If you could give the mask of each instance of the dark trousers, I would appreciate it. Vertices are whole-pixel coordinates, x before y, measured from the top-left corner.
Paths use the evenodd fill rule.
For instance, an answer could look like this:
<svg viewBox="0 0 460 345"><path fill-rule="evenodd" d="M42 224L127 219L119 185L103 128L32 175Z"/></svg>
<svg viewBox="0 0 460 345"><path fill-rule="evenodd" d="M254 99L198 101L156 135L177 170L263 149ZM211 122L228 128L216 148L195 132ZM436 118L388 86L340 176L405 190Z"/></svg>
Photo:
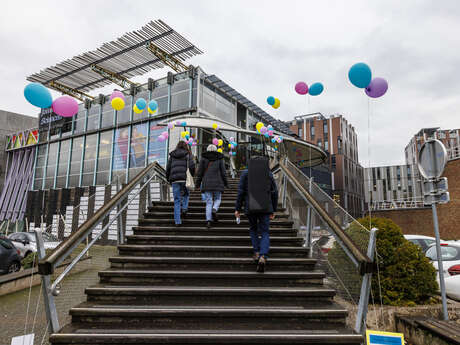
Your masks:
<svg viewBox="0 0 460 345"><path fill-rule="evenodd" d="M257 252L266 257L268 256L270 245L269 229L270 221L270 214L248 214L247 217L249 221L250 227L249 229L250 231L251 240L254 252Z"/></svg>

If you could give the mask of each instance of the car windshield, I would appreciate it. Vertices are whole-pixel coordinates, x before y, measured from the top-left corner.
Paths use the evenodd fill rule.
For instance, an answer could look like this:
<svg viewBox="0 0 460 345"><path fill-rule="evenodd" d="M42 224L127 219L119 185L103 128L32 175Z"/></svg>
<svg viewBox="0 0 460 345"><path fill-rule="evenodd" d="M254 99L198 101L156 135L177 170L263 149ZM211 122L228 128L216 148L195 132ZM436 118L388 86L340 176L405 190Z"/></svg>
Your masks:
<svg viewBox="0 0 460 345"><path fill-rule="evenodd" d="M441 246L442 260L446 261L455 260L456 260L459 255L459 249L455 247L449 246ZM437 255L436 246L432 246L427 250L426 255L430 260L435 261L437 260Z"/></svg>
<svg viewBox="0 0 460 345"><path fill-rule="evenodd" d="M12 249L13 247L13 246L10 242L5 240L6 239L0 239L0 245L6 249Z"/></svg>

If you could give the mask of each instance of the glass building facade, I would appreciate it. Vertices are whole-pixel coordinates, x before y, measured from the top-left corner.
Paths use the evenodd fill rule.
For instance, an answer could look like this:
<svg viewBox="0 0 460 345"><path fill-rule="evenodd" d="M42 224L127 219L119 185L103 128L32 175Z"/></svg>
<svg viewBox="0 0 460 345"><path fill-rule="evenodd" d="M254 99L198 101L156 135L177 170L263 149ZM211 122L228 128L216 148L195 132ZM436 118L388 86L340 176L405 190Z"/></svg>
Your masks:
<svg viewBox="0 0 460 345"><path fill-rule="evenodd" d="M33 190L56 188L67 188L109 184L116 179L122 182L127 182L149 163L156 161L165 166L167 154L167 143L157 141L158 136L166 129L157 124L166 121L168 117L183 114L213 116L232 124L251 130L258 120L275 125L276 119L269 123L268 115L259 108L266 116L259 116L256 110L247 106L233 93L216 85L215 76L208 76L197 67L193 73L187 72L174 75L170 73L167 77L123 91L125 95L125 107L120 111L116 111L112 108L109 95L101 95L90 102L80 104L78 113L58 128L41 130L39 134L38 149L36 153L33 176ZM157 100L158 110L153 116L148 113L147 106L139 115L133 111L133 105L140 96L147 100ZM208 143L210 133L196 133L201 142ZM223 133L226 137L235 136L235 133ZM240 136L239 141L247 139Z"/></svg>

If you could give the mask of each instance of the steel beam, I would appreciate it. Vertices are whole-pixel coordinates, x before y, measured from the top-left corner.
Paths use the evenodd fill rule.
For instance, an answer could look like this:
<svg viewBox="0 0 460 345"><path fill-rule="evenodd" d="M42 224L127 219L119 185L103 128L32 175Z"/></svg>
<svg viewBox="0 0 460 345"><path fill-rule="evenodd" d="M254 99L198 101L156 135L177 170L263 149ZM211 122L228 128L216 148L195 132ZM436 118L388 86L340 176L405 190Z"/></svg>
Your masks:
<svg viewBox="0 0 460 345"><path fill-rule="evenodd" d="M94 97L90 95L76 89L57 82L56 81L52 81L47 84L44 85L54 90L73 97L78 99L83 102L85 98L94 99Z"/></svg>
<svg viewBox="0 0 460 345"><path fill-rule="evenodd" d="M98 65L94 64L92 65L91 66L91 70L100 75L105 79L108 79L114 83L124 88L127 88L127 85L134 85L136 86L137 84L122 76L119 73L108 70L108 69Z"/></svg>
<svg viewBox="0 0 460 345"><path fill-rule="evenodd" d="M188 65L187 67L184 63L174 56L172 54L168 53L154 44L155 43L151 42L147 44L146 43L146 48L151 52L158 58L168 66L178 73L183 72L188 70Z"/></svg>

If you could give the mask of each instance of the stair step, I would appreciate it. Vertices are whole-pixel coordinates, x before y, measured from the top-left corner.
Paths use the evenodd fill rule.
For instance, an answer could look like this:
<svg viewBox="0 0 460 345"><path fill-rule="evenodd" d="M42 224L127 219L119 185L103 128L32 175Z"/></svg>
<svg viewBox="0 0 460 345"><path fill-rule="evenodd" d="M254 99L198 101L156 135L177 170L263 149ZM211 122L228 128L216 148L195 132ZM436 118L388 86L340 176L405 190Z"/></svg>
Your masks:
<svg viewBox="0 0 460 345"><path fill-rule="evenodd" d="M253 270L256 265L252 258L246 257L233 257L229 258L219 257L166 257L134 256L118 256L109 258L112 268L137 269L167 270L168 269L176 270L180 269L203 270L237 270L246 271ZM317 261L316 259L302 258L271 258L269 262L269 268L273 270L313 270Z"/></svg>
<svg viewBox="0 0 460 345"><path fill-rule="evenodd" d="M70 309L70 314L73 322L86 323L90 322L115 324L114 323L151 325L157 327L173 327L180 330L193 329L197 327L215 330L236 329L251 329L272 330L284 327L283 323L288 322L291 329L302 329L304 322L315 323L328 322L343 323L348 313L344 308L334 304L327 305L321 304L316 305L311 308L304 308L280 307L270 308L258 306L250 307L192 307L121 305L100 305L89 302L83 302L78 306ZM265 322L269 319L270 323Z"/></svg>
<svg viewBox="0 0 460 345"><path fill-rule="evenodd" d="M226 344L304 344L314 345L331 344L338 344L359 345L364 341L363 336L355 333L344 327L326 323L320 325L316 324L310 326L306 322L302 330L291 330L263 331L258 329L242 330L237 329L213 331L205 329L182 330L164 328L158 329L147 328L139 325L118 327L105 324L100 328L95 328L93 324L77 324L66 326L58 333L51 335L50 340L52 344L110 344L114 345L141 344L178 344L182 345L189 344L205 344L209 345Z"/></svg>
<svg viewBox="0 0 460 345"><path fill-rule="evenodd" d="M251 246L214 246L216 245L204 246L174 245L119 245L118 247L120 255L137 256L182 256L205 257L232 257L236 256L238 257L245 256L250 257L254 254ZM270 258L279 258L283 257L294 258L306 258L309 252L308 248L300 247L275 246L270 248Z"/></svg>
<svg viewBox="0 0 460 345"><path fill-rule="evenodd" d="M241 223L237 226L235 219L229 220L223 219L216 223L213 223L212 227L223 227L227 226L236 227L249 227L249 223L247 219L241 219ZM145 219L139 219L139 225L145 225L150 224L154 225L165 224L169 224L174 225L174 219L169 218L159 219L153 219L147 218ZM186 218L182 220L182 225L187 226L206 227L206 223L205 219L190 219ZM270 228L280 228L285 227L292 228L293 222L285 220L277 220L276 219L270 222Z"/></svg>
<svg viewBox="0 0 460 345"><path fill-rule="evenodd" d="M165 235L174 236L178 235L219 236L229 236L233 235L238 236L243 236L249 234L248 228L229 227L221 228L213 227L209 229L205 228L205 229L194 227L190 227L182 226L178 228L171 226L137 226L132 228L134 235ZM298 233L297 230L291 229L270 229L270 236L275 236L296 237Z"/></svg>
<svg viewBox="0 0 460 345"><path fill-rule="evenodd" d="M172 201L170 205L159 205L151 206L148 208L149 212L170 212L173 208L173 204ZM204 212L205 210L205 203L203 202L198 206L192 206L190 204L188 208L189 212ZM229 212L233 214L235 210L235 205L233 204L234 205L230 206L219 207L219 213L225 213ZM285 208L278 207L278 209L276 215L285 213Z"/></svg>
<svg viewBox="0 0 460 345"><path fill-rule="evenodd" d="M139 285L143 284L158 285L164 286L167 285L188 286L192 285L201 286L213 285L218 286L225 286L229 284L241 286L271 286L284 287L305 286L308 284L322 284L325 276L324 272L318 271L266 271L263 275L254 271L202 271L180 270L175 271L171 270L167 271L114 269L109 269L99 272L100 283L131 284L135 283Z"/></svg>
<svg viewBox="0 0 460 345"><path fill-rule="evenodd" d="M178 235L174 236L166 235L126 235L127 244L147 244L158 245L162 244L166 245L175 244L204 245L225 244L231 245L246 244L250 243L250 235L242 236L196 236ZM281 246L282 245L294 246L297 245L301 246L304 242L304 239L299 237L292 237L270 236L270 244Z"/></svg>
<svg viewBox="0 0 460 345"><path fill-rule="evenodd" d="M174 213L173 209L170 209L169 212L161 212L151 211L144 213L144 217L152 219L153 218L174 218ZM193 212L189 211L187 214L185 219L205 219L205 210L204 206L202 212ZM217 214L218 214L219 219L230 219L235 220L234 209L229 212L223 212L220 209ZM288 215L286 214L277 213L275 216L275 219L283 219L288 218ZM240 218L243 220L248 219L244 216Z"/></svg>
<svg viewBox="0 0 460 345"><path fill-rule="evenodd" d="M324 303L330 303L336 291L321 286L307 288L303 287L299 288L241 287L220 287L208 286L204 287L190 286L183 287L169 286L160 287L158 286L120 286L106 285L98 284L100 285L88 288L85 291L88 297L88 301L109 304L116 300L119 303L133 303L151 305L170 305L175 306L179 305L186 306L273 306L286 306L290 307L297 306L311 306L312 302L317 304L320 300Z"/></svg>

